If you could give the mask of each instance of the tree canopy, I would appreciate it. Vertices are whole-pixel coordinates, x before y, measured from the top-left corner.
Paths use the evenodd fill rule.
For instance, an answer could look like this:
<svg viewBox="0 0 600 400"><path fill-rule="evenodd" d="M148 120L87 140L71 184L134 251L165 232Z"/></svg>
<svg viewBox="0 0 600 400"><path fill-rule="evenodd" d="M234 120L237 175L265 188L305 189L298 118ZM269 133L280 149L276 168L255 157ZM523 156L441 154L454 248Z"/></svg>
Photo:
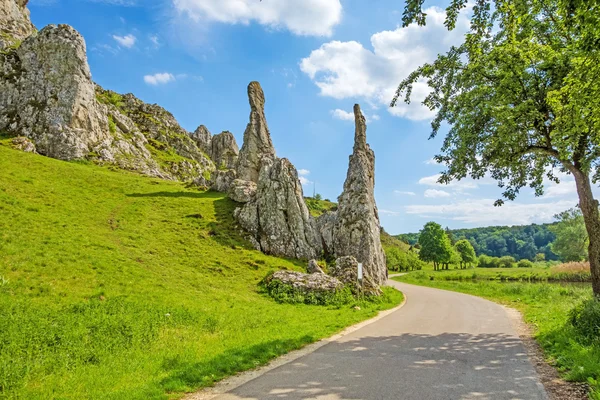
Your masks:
<svg viewBox="0 0 600 400"><path fill-rule="evenodd" d="M462 240L457 241L455 245L455 249L460 257L460 263L461 267L465 267L469 265L474 264L477 260L474 248L469 241L465 239L460 239Z"/></svg>
<svg viewBox="0 0 600 400"><path fill-rule="evenodd" d="M590 239L589 250L594 292L600 296L600 218L591 187L600 177L600 0L476 0L473 5L470 29L463 44L454 47L431 63L423 65L401 82L391 105L395 105L400 99L410 103L413 85L419 81L426 81L432 91L422 102L437 113L432 122L431 137L435 137L446 124L449 128L435 161L448 167L439 180L443 183L469 176L476 179L489 175L503 188L502 198L495 202L499 206L507 199L512 201L523 187L528 186L535 190L536 195L542 195L545 180L559 182L559 173L568 173L574 176L587 232ZM402 23L426 23L422 0L407 0ZM459 12L468 5L466 0L452 0L447 10L446 26L451 30L454 26Z"/></svg>
<svg viewBox="0 0 600 400"><path fill-rule="evenodd" d="M556 215L555 218L560 221L549 229L556 235L556 239L552 244L552 251L560 256L561 260L566 261L578 261L587 260L588 256L587 254L588 238L582 214L579 209L573 208Z"/></svg>
<svg viewBox="0 0 600 400"><path fill-rule="evenodd" d="M448 264L452 261L453 251L450 241L445 232L440 225L434 222L428 222L420 232L419 239L420 250L419 255L420 259L427 262L433 262L434 266L434 269L438 269L440 265Z"/></svg>

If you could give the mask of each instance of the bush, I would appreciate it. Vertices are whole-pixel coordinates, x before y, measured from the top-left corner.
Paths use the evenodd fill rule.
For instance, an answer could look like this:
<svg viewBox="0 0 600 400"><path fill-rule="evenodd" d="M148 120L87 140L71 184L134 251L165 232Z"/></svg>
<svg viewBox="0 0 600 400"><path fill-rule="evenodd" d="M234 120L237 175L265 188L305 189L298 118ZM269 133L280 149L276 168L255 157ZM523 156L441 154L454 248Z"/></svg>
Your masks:
<svg viewBox="0 0 600 400"><path fill-rule="evenodd" d="M570 311L570 321L578 335L588 343L597 342L595 343L600 343L600 299L594 298L585 301Z"/></svg>
<svg viewBox="0 0 600 400"><path fill-rule="evenodd" d="M498 263L499 267L504 268L512 268L516 262L515 258L511 256L504 256L499 259L498 258Z"/></svg>
<svg viewBox="0 0 600 400"><path fill-rule="evenodd" d="M529 260L525 259L518 261L517 266L519 268L533 268L534 264Z"/></svg>

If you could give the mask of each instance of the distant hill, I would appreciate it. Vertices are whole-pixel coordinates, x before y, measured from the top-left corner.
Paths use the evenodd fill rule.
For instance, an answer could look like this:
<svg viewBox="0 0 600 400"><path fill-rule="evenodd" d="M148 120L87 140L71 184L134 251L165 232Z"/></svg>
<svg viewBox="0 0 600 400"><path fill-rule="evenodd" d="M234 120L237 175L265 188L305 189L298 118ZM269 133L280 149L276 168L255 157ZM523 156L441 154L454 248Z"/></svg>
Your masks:
<svg viewBox="0 0 600 400"><path fill-rule="evenodd" d="M477 255L483 254L496 257L507 256L512 256L517 259L528 259L533 260L538 253L544 254L546 260L557 260L558 256L551 251L550 246L555 239L555 235L547 228L553 224L533 224L522 226L498 226L464 229L446 230L453 242L461 239L465 239L469 240L475 249ZM419 233L404 234L396 235L397 238L412 245L418 242Z"/></svg>

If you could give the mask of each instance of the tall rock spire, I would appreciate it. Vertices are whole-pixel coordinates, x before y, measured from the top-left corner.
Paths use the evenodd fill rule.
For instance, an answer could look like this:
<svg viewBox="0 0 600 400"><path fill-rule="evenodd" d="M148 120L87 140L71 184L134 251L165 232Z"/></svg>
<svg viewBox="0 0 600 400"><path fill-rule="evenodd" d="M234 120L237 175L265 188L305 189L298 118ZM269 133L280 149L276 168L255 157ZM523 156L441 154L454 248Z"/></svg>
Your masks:
<svg viewBox="0 0 600 400"><path fill-rule="evenodd" d="M349 166L343 192L338 199L339 204L335 224L333 228L333 247L336 256L353 256L363 265L365 277L380 286L386 279L386 268L385 255L380 242L380 223L374 196L374 174L375 156L366 141L366 123L359 106L355 104L354 108L355 118L355 140L353 153L350 157Z"/></svg>
<svg viewBox="0 0 600 400"><path fill-rule="evenodd" d="M259 83L253 80L248 87L248 94L251 110L250 117L250 121L244 133L243 141L243 145L240 151L237 166L237 178L243 180L257 182L260 170L261 160L264 156L271 159L275 159L275 150L272 143L264 111L265 99L263 91Z"/></svg>

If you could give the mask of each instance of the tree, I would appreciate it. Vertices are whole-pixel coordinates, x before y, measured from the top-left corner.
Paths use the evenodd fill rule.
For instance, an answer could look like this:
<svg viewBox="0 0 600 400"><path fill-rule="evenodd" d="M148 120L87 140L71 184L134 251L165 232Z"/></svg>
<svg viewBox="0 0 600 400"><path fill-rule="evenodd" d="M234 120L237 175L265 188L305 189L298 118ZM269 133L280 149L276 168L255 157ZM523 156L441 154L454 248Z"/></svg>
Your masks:
<svg viewBox="0 0 600 400"><path fill-rule="evenodd" d="M474 248L468 240L463 239L456 242L455 248L460 257L460 264L461 268L465 268L469 265L475 263L477 259Z"/></svg>
<svg viewBox="0 0 600 400"><path fill-rule="evenodd" d="M479 0L474 2L470 28L462 45L454 47L431 63L423 65L401 82L392 103L393 107L401 97L409 103L414 83L425 80L432 90L423 103L437 113L431 124L434 138L446 121L449 127L441 151L434 159L448 169L441 174L440 182L445 183L468 176L477 179L489 174L504 188L503 195L495 204L502 205L505 199L513 200L521 188L527 186L534 188L536 195L542 195L544 179L559 182L557 171L566 172L574 177L582 213L589 239L588 249L594 293L600 297L600 219L597 202L592 192L592 184L600 179L600 29L600 0ZM403 16L404 26L414 21L424 25L427 19L422 10L423 0L407 0ZM447 10L446 26L453 30L459 11L467 5L467 0L453 0Z"/></svg>
<svg viewBox="0 0 600 400"><path fill-rule="evenodd" d="M573 208L556 215L555 218L560 221L549 229L556 235L556 240L551 244L552 251L558 255L563 262L587 260L588 237L586 232L584 220L581 212L578 208Z"/></svg>
<svg viewBox="0 0 600 400"><path fill-rule="evenodd" d="M434 270L438 270L441 266L445 265L447 269L447 264L450 263L452 255L452 248L450 241L445 232L440 225L434 222L428 222L420 232L419 239L419 244L421 247L419 254L420 259L427 262L433 262L434 266Z"/></svg>

